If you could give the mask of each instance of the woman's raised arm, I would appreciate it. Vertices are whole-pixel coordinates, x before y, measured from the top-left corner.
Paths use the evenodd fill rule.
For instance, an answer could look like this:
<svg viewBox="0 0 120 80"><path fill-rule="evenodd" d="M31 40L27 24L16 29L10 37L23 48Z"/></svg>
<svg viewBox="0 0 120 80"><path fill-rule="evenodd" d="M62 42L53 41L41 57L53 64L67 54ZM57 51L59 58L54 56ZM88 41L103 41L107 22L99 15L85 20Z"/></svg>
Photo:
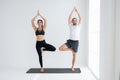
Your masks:
<svg viewBox="0 0 120 80"><path fill-rule="evenodd" d="M34 22L36 18L38 15L38 13L31 21L33 29L34 29L35 32L37 28L38 27L36 27Z"/></svg>
<svg viewBox="0 0 120 80"><path fill-rule="evenodd" d="M44 28L48 27L47 26L47 22L46 18L42 16L39 12L39 11L38 9L38 14L44 21Z"/></svg>

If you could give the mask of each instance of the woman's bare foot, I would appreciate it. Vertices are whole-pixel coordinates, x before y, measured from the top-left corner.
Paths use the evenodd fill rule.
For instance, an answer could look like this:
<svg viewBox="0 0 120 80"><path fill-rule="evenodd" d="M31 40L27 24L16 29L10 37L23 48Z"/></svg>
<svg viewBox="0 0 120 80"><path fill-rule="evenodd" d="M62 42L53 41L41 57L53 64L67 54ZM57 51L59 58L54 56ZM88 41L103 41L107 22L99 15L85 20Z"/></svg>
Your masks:
<svg viewBox="0 0 120 80"><path fill-rule="evenodd" d="M41 54L43 57L43 50L44 48L42 46L41 51L42 54Z"/></svg>
<svg viewBox="0 0 120 80"><path fill-rule="evenodd" d="M44 68L41 68L40 71L43 72L44 72Z"/></svg>

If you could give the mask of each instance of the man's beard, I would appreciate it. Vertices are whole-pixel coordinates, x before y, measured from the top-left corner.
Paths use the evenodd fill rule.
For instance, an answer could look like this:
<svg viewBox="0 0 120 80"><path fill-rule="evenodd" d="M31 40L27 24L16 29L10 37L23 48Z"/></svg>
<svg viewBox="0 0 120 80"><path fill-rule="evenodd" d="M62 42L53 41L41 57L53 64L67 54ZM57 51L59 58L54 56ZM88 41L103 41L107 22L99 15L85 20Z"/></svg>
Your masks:
<svg viewBox="0 0 120 80"><path fill-rule="evenodd" d="M78 23L73 23L73 25L76 25Z"/></svg>

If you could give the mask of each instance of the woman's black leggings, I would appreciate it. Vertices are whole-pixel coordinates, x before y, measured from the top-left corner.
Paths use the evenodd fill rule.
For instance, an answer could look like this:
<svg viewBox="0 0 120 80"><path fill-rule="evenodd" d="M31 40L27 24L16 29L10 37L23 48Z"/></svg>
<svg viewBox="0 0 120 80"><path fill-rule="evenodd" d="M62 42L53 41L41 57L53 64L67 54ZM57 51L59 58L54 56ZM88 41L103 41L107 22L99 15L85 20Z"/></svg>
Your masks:
<svg viewBox="0 0 120 80"><path fill-rule="evenodd" d="M36 49L38 53L40 66L43 67L42 54L41 48L43 47L44 48L43 51L55 51L57 49L55 47L51 45L46 43L44 39L43 41L36 41Z"/></svg>

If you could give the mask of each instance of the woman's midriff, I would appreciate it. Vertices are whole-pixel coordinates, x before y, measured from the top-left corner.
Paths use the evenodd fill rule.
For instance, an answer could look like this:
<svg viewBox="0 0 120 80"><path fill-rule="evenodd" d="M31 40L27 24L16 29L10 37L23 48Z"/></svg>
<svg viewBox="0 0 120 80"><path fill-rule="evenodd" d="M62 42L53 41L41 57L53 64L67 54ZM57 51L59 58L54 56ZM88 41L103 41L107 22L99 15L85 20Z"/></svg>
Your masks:
<svg viewBox="0 0 120 80"><path fill-rule="evenodd" d="M38 35L36 36L37 40L37 41L41 41L45 40L44 35Z"/></svg>

